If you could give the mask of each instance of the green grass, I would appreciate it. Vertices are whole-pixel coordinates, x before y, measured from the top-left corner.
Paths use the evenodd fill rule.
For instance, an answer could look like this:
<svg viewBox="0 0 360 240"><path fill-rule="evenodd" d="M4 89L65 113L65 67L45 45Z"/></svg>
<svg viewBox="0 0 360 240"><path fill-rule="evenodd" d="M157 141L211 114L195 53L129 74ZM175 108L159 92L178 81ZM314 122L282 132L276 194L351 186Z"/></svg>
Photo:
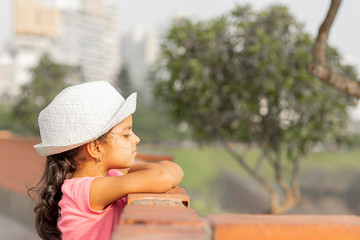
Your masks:
<svg viewBox="0 0 360 240"><path fill-rule="evenodd" d="M183 168L185 175L180 185L186 189L187 193L192 193L191 198L191 207L195 209L200 216L204 216L210 214L217 214L222 212L218 205L220 201L217 196L215 187L211 185L212 181L224 174L224 170L238 175L247 180L254 181L240 166L235 159L230 156L224 149L218 148L207 147L195 149L171 148L165 148L148 151L150 153L169 153L175 155L175 161ZM302 159L301 164L301 175L313 169L320 169L325 171L334 172L343 169L360 169L360 149L354 149L347 151L340 151L334 152L328 151L311 153ZM260 152L258 149L251 149L245 154L245 158L253 167ZM261 173L268 179L273 180L273 171L268 164L264 164ZM289 174L291 169L289 167L285 172Z"/></svg>
<svg viewBox="0 0 360 240"><path fill-rule="evenodd" d="M175 156L175 160L183 169L185 174L181 184L185 188L198 191L209 183L214 179L218 177L222 174L222 170L229 171L236 174L240 174L246 178L250 176L243 170L239 164L225 149L218 148L206 147L195 149L169 148L170 149L159 149L150 152L157 153L170 153ZM256 158L259 152L255 150L250 150L246 155L246 159L251 162ZM262 172L268 176L271 174L271 170L266 164Z"/></svg>
<svg viewBox="0 0 360 240"><path fill-rule="evenodd" d="M323 152L311 153L303 159L303 171L314 169L321 169L332 172L337 171L340 169L356 169L360 170L360 149L354 149L347 151L339 151L333 152L327 151Z"/></svg>
<svg viewBox="0 0 360 240"><path fill-rule="evenodd" d="M206 148L194 149L171 148L169 149L158 149L150 152L157 153L170 153L175 156L175 161L183 168L185 175L182 182L183 185L190 188L198 188L202 186L218 175L219 173L218 169L221 163L228 163L231 161L231 157L224 151L207 147Z"/></svg>
<svg viewBox="0 0 360 240"><path fill-rule="evenodd" d="M236 160L227 153L224 149L219 148L203 147L205 148L191 149L174 148L164 149L158 149L152 152L172 153L175 157L175 161L183 168L185 175L182 184L184 187L192 189L199 189L221 174L221 170L224 169L233 173L238 174L245 178L251 178L241 167ZM314 169L321 169L327 171L335 171L346 168L356 169L360 169L360 149L353 149L348 151L341 151L333 152L329 151L319 152L313 152L309 154L301 160L301 173ZM246 153L245 158L253 167L260 152L254 148ZM264 164L260 172L266 177L269 178L273 178L273 172L268 164Z"/></svg>

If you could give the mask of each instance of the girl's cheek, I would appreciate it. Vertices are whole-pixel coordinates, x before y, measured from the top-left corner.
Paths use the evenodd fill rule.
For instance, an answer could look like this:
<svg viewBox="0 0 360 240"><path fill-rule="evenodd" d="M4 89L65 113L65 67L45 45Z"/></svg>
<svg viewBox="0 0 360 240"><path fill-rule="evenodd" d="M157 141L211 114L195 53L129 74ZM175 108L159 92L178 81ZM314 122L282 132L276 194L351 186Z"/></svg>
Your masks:
<svg viewBox="0 0 360 240"><path fill-rule="evenodd" d="M120 141L119 143L118 141L117 147L120 149L130 149L131 148L131 144L130 144L126 141Z"/></svg>

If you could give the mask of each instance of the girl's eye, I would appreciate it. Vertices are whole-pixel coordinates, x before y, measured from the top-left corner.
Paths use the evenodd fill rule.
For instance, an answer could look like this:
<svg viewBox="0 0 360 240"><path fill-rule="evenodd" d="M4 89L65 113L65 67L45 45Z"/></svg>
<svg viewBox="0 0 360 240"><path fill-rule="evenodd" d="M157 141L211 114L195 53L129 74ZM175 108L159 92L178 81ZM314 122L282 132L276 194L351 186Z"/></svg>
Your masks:
<svg viewBox="0 0 360 240"><path fill-rule="evenodd" d="M131 134L128 134L124 135L124 137L128 138L130 135Z"/></svg>

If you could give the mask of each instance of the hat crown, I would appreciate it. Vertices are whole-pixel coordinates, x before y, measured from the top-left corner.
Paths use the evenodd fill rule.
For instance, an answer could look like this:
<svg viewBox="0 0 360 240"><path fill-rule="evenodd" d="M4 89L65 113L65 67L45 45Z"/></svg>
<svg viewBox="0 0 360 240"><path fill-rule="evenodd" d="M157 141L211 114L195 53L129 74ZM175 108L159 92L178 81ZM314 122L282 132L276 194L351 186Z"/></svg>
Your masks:
<svg viewBox="0 0 360 240"><path fill-rule="evenodd" d="M38 119L41 137L43 145L66 146L79 143L84 141L84 139L90 140L97 137L101 131L111 120L126 100L107 82L101 80L97 82L91 82L73 86L65 89L57 95L54 99L40 114Z"/></svg>

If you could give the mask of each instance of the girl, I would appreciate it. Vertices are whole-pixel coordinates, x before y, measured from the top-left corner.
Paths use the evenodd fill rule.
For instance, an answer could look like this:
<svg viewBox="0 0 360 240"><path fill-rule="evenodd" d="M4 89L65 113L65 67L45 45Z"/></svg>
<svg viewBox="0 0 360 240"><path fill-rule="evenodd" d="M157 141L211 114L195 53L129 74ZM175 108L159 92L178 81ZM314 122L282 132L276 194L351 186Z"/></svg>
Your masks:
<svg viewBox="0 0 360 240"><path fill-rule="evenodd" d="M131 94L126 100L107 82L100 81L81 84L66 88L40 113L38 119L42 143L34 146L41 156L46 157L46 167L37 189L30 189L38 192L40 198L34 210L36 214L36 228L39 235L42 239L110 239L112 231L117 224L121 213L126 202L126 195L130 193L143 192L163 192L179 184L183 176L183 171L177 164L167 161L155 163L133 165L136 155L136 145L141 141L134 133L132 129L132 116L136 107L136 93ZM130 168L125 175L113 169Z"/></svg>

